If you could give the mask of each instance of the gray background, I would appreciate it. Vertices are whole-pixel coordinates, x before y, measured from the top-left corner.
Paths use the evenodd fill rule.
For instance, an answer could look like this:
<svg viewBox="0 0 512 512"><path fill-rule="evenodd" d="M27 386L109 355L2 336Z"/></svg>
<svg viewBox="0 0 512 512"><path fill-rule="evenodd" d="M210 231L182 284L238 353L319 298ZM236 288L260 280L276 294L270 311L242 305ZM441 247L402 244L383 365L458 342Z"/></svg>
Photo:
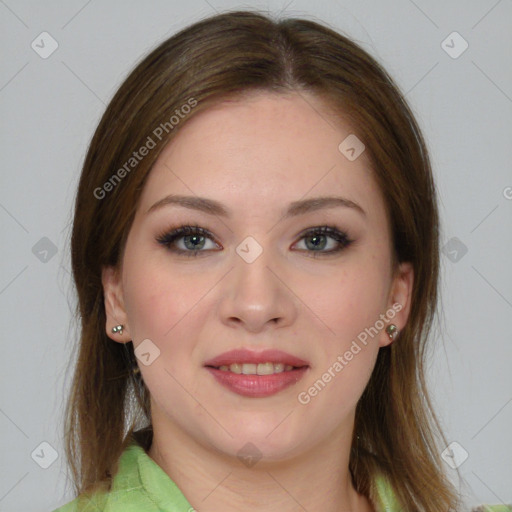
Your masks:
<svg viewBox="0 0 512 512"><path fill-rule="evenodd" d="M434 348L428 375L437 409L449 440L460 444L451 448L457 465L466 451L469 457L458 467L463 479L460 488L468 504L512 502L512 334L512 273L510 269L512 204L512 4L511 0L454 1L398 0L394 2L333 0L311 4L303 0L243 4L218 0L162 1L0 1L0 32L3 59L0 80L0 107L2 154L0 201L1 252L0 299L2 338L0 417L1 438L0 511L50 511L72 498L66 476L62 437L63 400L72 374L67 367L70 354L75 353L76 333L71 314L75 301L70 284L69 239L72 205L80 169L89 140L109 99L133 65L149 50L182 27L216 11L248 7L325 20L361 44L387 68L406 95L427 138L439 190L442 219L442 245L448 244L442 257L443 282L440 326L433 338ZM45 30L58 42L58 49L44 60L30 45ZM445 39L453 55L463 49L463 40L446 37L456 30L470 46L455 59L441 45ZM447 473L455 479L456 471L447 465Z"/></svg>

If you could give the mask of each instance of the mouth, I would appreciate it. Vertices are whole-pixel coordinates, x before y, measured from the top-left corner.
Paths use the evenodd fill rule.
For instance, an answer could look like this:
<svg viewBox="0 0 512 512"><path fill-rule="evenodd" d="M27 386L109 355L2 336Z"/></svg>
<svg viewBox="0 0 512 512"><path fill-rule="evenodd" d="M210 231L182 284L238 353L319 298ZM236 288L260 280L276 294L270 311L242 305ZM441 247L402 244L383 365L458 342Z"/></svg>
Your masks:
<svg viewBox="0 0 512 512"><path fill-rule="evenodd" d="M206 362L204 366L213 376L216 382L227 388L232 392L245 397L260 398L274 395L299 381L309 368L308 362L285 352L274 350L267 350L260 352L256 352L244 349L224 353Z"/></svg>
<svg viewBox="0 0 512 512"><path fill-rule="evenodd" d="M263 363L235 363L228 365L222 365L217 367L213 366L206 366L223 371L228 371L236 374L253 375L270 375L292 371L301 367L280 363L267 362Z"/></svg>

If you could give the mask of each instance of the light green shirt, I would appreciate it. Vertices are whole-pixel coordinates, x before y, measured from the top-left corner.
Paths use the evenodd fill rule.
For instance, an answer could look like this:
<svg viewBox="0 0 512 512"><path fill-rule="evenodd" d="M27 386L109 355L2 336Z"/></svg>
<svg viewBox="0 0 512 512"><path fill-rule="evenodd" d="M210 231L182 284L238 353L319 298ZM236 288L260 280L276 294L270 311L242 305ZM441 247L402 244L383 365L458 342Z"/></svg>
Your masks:
<svg viewBox="0 0 512 512"><path fill-rule="evenodd" d="M90 496L80 496L53 512L195 512L193 508L176 485L157 463L146 453L143 447L137 444L131 444L121 455L118 471L114 477L111 491L107 493L96 493ZM402 510L384 476L376 478L375 486L378 503L374 504L378 512L397 512ZM512 512L512 507L496 506L483 508L481 512Z"/></svg>

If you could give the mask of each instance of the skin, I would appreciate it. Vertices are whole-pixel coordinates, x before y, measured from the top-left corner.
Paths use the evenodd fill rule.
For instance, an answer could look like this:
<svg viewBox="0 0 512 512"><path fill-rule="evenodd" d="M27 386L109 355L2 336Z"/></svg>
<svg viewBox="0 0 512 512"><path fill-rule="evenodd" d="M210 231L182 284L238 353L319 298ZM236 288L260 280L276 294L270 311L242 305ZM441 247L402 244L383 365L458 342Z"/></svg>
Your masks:
<svg viewBox="0 0 512 512"><path fill-rule="evenodd" d="M352 131L348 125L329 121L323 102L306 93L275 94L258 91L240 101L224 101L186 121L158 159L147 180L125 248L120 269L103 268L107 333L115 342L133 341L135 347L148 338L161 352L149 366L137 362L151 395L154 440L148 454L162 467L198 511L267 510L296 511L300 505L309 511L374 511L368 499L354 491L348 467L355 408L373 370L379 348L392 342L383 328L367 344L306 406L298 402L298 394L308 390L349 348L359 333L370 327L397 302L402 308L391 321L402 330L409 314L414 270L406 262L393 270L390 231L383 198L373 178L365 153L351 162L337 148ZM260 350L274 347L309 361L309 370L301 381L266 399L241 397L217 383L203 365L205 361L228 350L245 347ZM176 254L154 240L168 228L196 224L211 231L216 239L206 239L197 258ZM321 256L300 236L305 229L328 224L344 230L354 242L342 251ZM281 211L292 201L331 194L355 201L367 214L348 207L327 208L283 220ZM233 212L229 219L171 204L146 214L149 207L170 193L215 199ZM264 249L255 262L247 263L234 250L249 235ZM243 464L236 455L250 441L263 456L252 468ZM327 235L322 252L338 245ZM112 326L124 324L123 335L110 333ZM187 250L182 237L173 244Z"/></svg>

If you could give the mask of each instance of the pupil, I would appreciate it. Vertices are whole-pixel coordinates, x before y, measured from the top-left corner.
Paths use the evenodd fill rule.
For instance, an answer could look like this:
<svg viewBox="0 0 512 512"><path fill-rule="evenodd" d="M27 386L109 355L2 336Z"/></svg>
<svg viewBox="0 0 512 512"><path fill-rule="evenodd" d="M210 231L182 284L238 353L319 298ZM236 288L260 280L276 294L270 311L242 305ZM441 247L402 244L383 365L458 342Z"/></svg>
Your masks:
<svg viewBox="0 0 512 512"><path fill-rule="evenodd" d="M315 240L318 242L319 237L321 240L323 237L323 241L324 243L317 243L313 242L312 247L315 248L323 248L325 247L325 237L322 235L315 235L311 237L310 236L310 240Z"/></svg>
<svg viewBox="0 0 512 512"><path fill-rule="evenodd" d="M201 241L197 239L205 238L199 235L190 235L184 238L185 242L185 246L190 249L194 250L198 248L198 245L194 245L195 243L199 241L199 242ZM190 247L188 243L186 242L191 240L193 240L192 244Z"/></svg>

